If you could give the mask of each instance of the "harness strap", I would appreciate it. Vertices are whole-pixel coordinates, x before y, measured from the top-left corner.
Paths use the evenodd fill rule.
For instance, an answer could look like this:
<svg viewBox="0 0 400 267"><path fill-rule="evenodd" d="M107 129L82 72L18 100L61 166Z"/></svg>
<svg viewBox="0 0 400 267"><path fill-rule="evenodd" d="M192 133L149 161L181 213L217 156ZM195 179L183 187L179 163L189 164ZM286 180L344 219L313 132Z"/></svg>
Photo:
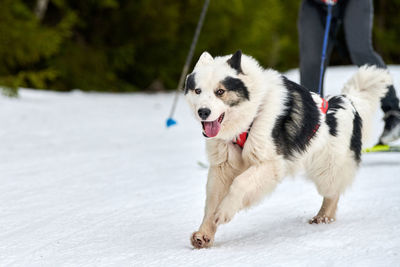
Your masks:
<svg viewBox="0 0 400 267"><path fill-rule="evenodd" d="M320 108L321 112L324 114L326 114L329 106L327 101L323 98L321 97L322 102ZM308 138L309 141L315 134L318 130L320 126L320 123L318 123L314 128L312 133Z"/></svg>
<svg viewBox="0 0 400 267"><path fill-rule="evenodd" d="M249 130L241 133L233 142L233 143L239 145L243 150L243 148L248 136L248 132L250 131L250 127Z"/></svg>
<svg viewBox="0 0 400 267"><path fill-rule="evenodd" d="M328 108L328 101L325 99L321 97L322 102L321 105L320 109L324 115L325 113L326 115Z"/></svg>

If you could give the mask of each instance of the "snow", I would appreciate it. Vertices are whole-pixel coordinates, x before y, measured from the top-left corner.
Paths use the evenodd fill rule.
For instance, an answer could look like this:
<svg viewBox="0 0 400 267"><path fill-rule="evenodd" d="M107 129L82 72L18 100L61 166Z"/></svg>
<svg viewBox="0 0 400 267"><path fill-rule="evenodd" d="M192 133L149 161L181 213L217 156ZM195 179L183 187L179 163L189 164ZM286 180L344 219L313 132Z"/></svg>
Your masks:
<svg viewBox="0 0 400 267"><path fill-rule="evenodd" d="M193 250L189 241L190 234L198 228L203 214L207 170L199 165L197 161L206 162L204 139L183 98L179 100L176 116L178 125L166 130L164 125L174 94L106 94L74 92L60 93L22 89L19 99L0 98L0 266L247 266L400 266L400 153L365 154L354 184L340 200L337 221L329 225L309 225L306 221L318 212L322 200L313 184L300 177L286 180L259 205L247 211L240 212L229 224L221 226L216 236L215 246L211 249ZM355 67L337 67L328 69L326 80L327 93L338 93L345 80L354 73ZM400 66L390 66L400 96ZM377 124L375 138L379 135L383 126L380 111L376 118ZM290 78L298 80L297 70L287 73Z"/></svg>

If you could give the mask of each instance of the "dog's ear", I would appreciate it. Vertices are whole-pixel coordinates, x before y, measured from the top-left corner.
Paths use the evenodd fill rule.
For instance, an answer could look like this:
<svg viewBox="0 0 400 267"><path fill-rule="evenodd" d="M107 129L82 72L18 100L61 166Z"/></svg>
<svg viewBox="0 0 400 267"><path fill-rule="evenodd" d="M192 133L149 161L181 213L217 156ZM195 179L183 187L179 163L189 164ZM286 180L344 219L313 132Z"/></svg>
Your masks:
<svg viewBox="0 0 400 267"><path fill-rule="evenodd" d="M231 67L237 71L237 73L243 73L241 66L241 58L242 54L241 50L237 50L227 62Z"/></svg>
<svg viewBox="0 0 400 267"><path fill-rule="evenodd" d="M184 90L184 94L186 95L187 94L189 90L194 90L196 86L195 81L195 74L194 72L186 76L186 78L183 90Z"/></svg>
<svg viewBox="0 0 400 267"><path fill-rule="evenodd" d="M214 60L212 56L206 51L202 53L198 61L195 66L195 68L202 65L206 65L212 63Z"/></svg>

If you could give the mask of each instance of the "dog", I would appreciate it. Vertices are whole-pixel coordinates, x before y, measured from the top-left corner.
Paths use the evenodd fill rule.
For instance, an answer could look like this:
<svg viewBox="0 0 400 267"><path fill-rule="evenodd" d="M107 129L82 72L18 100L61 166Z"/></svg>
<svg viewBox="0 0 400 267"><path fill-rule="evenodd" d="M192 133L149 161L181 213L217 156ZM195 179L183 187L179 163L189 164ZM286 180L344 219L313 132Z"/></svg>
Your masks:
<svg viewBox="0 0 400 267"><path fill-rule="evenodd" d="M208 52L203 52L193 70L186 78L184 89L185 98L201 125L203 134L206 138L206 149L210 165L207 179L205 211L202 223L198 230L191 235L191 243L196 248L206 248L212 246L217 227L230 221L237 212L258 202L266 195L272 192L284 177L294 175L300 171L304 171L307 177L314 182L319 193L323 198L322 206L316 216L308 222L315 224L334 222L339 197L353 181L361 158L362 143L366 141L374 113L392 81L387 71L373 66L362 66L354 76L345 84L341 95L329 97L325 99L288 79L275 70L262 68L256 60L239 51L231 55L213 58Z"/></svg>

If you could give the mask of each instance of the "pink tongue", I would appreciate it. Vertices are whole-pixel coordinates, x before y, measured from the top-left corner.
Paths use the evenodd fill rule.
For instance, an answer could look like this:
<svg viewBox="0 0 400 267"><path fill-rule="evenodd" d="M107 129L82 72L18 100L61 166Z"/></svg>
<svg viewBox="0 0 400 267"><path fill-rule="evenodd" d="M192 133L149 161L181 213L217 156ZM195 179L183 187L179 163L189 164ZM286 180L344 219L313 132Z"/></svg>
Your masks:
<svg viewBox="0 0 400 267"><path fill-rule="evenodd" d="M205 134L209 137L215 137L218 133L220 129L220 124L217 118L217 120L210 122L203 122Z"/></svg>

